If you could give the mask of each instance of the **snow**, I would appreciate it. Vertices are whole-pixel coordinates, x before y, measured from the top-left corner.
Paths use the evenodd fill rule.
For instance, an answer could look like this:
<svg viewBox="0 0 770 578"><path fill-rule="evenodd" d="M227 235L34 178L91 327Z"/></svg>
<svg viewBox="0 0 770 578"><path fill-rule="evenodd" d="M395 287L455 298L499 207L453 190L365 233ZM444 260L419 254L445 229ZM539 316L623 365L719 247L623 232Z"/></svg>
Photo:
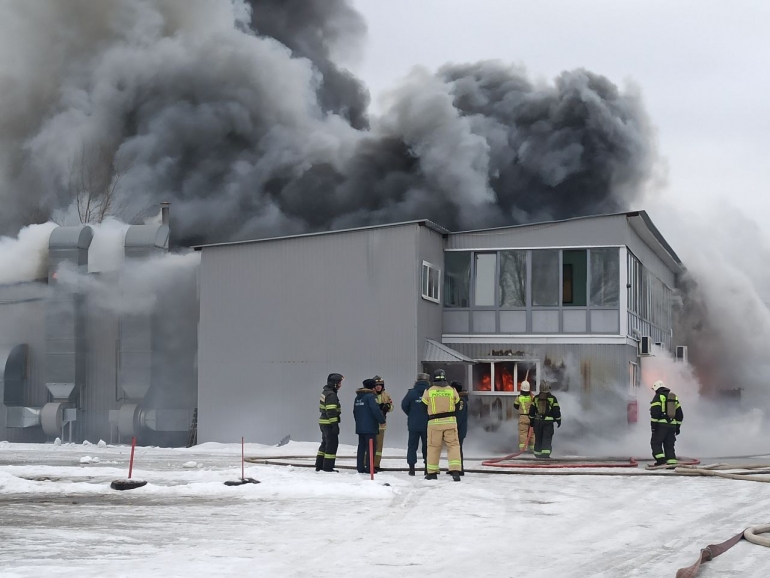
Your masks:
<svg viewBox="0 0 770 578"><path fill-rule="evenodd" d="M240 444L203 444L192 449L137 448L132 478L149 482L142 489L120 492L109 489L110 481L127 477L130 446L0 444L0 576L4 578L71 577L189 577L230 576L289 577L390 577L407 578L446 575L465 577L673 577L677 569L694 563L702 547L725 540L749 526L770 523L770 484L714 478L654 475L639 468L630 475L550 475L497 475L468 473L459 484L444 474L434 483L399 472L379 473L373 483L368 476L343 469L338 473L315 472L313 468L246 463L244 474L262 483L230 487L224 481L241 479ZM770 576L770 550L742 541L727 553L704 565L699 576ZM263 457L300 456L286 461L311 464L318 444L292 442L280 448L246 444L246 455ZM384 461L384 467L404 467L403 459ZM352 456L355 448L341 446L337 455ZM385 455L401 456L404 450L386 449ZM470 467L483 469L469 456ZM592 472L560 471L569 474Z"/></svg>

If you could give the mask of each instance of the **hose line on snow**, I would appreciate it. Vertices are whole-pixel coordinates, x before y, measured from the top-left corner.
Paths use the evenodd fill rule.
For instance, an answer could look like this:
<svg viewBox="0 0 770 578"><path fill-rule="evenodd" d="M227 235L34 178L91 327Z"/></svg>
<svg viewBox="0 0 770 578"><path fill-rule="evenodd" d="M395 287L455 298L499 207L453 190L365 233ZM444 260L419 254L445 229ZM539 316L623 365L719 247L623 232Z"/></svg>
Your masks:
<svg viewBox="0 0 770 578"><path fill-rule="evenodd" d="M761 525L747 528L747 529L722 543L709 545L702 549L698 560L692 565L688 567L679 569L676 574L676 578L695 578L700 568L701 564L712 560L727 551L744 538L751 543L767 547L770 547L770 538L758 536L762 534L770 532L770 525Z"/></svg>

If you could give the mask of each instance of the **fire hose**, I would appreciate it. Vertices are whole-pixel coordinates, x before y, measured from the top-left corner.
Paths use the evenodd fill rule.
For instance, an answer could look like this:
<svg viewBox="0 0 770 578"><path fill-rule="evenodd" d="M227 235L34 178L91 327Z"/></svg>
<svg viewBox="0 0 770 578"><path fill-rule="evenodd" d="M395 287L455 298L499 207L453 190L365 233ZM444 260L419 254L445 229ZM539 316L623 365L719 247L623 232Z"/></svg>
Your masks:
<svg viewBox="0 0 770 578"><path fill-rule="evenodd" d="M676 574L676 578L694 578L697 574L700 568L701 564L712 560L727 551L744 538L751 543L767 547L770 547L770 538L758 536L762 534L770 532L770 525L762 525L750 527L722 543L709 545L702 549L698 559L694 564L688 567L679 569Z"/></svg>
<svg viewBox="0 0 770 578"><path fill-rule="evenodd" d="M533 433L533 427L528 429L527 437L522 449L517 452L498 458L482 461L482 466L490 467L507 468L543 469L586 468L634 468L638 467L640 461L644 461L644 458L635 458L633 457L610 461L576 462L571 461L565 464L562 459L562 463L526 463L522 462L514 463L502 463L508 462L520 456L525 452ZM692 458L680 458L678 465L694 465L701 464L699 460Z"/></svg>

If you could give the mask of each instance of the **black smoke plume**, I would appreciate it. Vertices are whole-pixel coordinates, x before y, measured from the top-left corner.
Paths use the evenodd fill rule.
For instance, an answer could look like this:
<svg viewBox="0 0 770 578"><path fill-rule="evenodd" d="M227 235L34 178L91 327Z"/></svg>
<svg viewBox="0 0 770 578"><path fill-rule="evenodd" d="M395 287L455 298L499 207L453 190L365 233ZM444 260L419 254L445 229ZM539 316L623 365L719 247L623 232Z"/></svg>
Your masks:
<svg viewBox="0 0 770 578"><path fill-rule="evenodd" d="M347 0L190 0L39 1L9 0L0 6L0 198L0 234L14 234L21 226L55 217L60 221L73 217L73 183L82 183L94 163L106 163L112 172L118 216L130 221L141 220L162 201L173 202L172 224L177 244L223 241L427 217L453 230L629 209L650 177L656 158L648 120L634 89L622 91L602 76L583 70L565 71L551 84L534 83L522 69L499 62L448 65L435 72L416 70L388 95L382 115L368 115L369 94L361 81L334 61L337 54L361 46L366 24Z"/></svg>

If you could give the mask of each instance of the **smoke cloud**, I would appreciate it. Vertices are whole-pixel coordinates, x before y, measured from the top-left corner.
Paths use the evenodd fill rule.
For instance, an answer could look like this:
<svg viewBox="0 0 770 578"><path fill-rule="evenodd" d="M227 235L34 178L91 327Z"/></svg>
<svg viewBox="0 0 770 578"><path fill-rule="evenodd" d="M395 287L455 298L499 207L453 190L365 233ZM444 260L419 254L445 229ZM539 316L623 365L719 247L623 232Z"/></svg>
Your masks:
<svg viewBox="0 0 770 578"><path fill-rule="evenodd" d="M0 234L15 234L22 226L67 212L83 187L82 172L98 171L94 159L110 166L120 219L139 221L160 201L173 202L172 226L177 244L233 240L427 217L454 230L626 209L651 178L656 158L649 122L634 87L621 90L603 77L584 70L567 71L547 85L531 81L524 70L500 62L448 65L435 72L416 70L388 96L381 117L367 116L368 92L362 82L336 63L340 54L353 51L363 42L366 25L346 0L232 0L118 0L96 6L88 0L27 2L12 0L0 6L0 194Z"/></svg>

